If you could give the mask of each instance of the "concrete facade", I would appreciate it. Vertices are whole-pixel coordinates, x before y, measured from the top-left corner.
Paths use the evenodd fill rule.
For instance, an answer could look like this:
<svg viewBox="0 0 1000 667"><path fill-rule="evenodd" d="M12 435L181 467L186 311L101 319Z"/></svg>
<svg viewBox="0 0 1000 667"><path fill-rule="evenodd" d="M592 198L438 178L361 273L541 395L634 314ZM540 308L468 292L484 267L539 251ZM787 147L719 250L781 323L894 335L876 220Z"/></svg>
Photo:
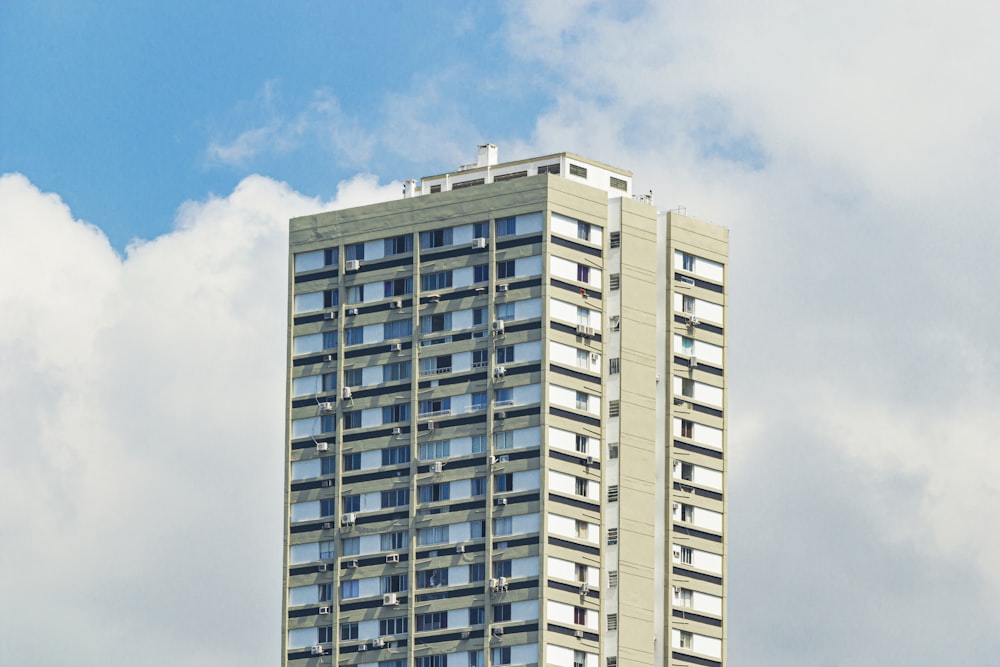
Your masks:
<svg viewBox="0 0 1000 667"><path fill-rule="evenodd" d="M292 219L290 228L285 580L282 664L306 667L324 664L405 667L716 665L725 665L726 286L728 231L676 213L659 212L646 197L632 198L631 173L568 153L496 165L496 147L483 146L477 163L451 173L408 182L402 200Z"/></svg>

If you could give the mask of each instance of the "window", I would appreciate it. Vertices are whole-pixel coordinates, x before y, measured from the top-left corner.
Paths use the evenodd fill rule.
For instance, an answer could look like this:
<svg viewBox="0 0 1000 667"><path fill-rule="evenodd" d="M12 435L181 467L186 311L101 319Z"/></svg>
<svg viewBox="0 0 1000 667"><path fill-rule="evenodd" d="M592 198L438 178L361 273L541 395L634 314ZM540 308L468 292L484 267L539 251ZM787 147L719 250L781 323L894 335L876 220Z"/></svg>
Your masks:
<svg viewBox="0 0 1000 667"><path fill-rule="evenodd" d="M515 312L515 302L509 302L511 303L495 304L495 317L497 320L512 321L516 319Z"/></svg>
<svg viewBox="0 0 1000 667"><path fill-rule="evenodd" d="M411 362L407 361L391 363L383 365L383 382L399 381L409 379L411 374Z"/></svg>
<svg viewBox="0 0 1000 667"><path fill-rule="evenodd" d="M322 626L317 628L317 638L319 643L329 643L333 641L333 626Z"/></svg>
<svg viewBox="0 0 1000 667"><path fill-rule="evenodd" d="M354 495L346 495L342 497L342 508L344 513L359 512L361 507L361 496L356 494Z"/></svg>
<svg viewBox="0 0 1000 667"><path fill-rule="evenodd" d="M332 248L328 248L324 250L324 266L333 266L339 264L339 248L336 247Z"/></svg>
<svg viewBox="0 0 1000 667"><path fill-rule="evenodd" d="M577 311L577 324L586 326L590 326L590 312L588 308L578 306Z"/></svg>
<svg viewBox="0 0 1000 667"><path fill-rule="evenodd" d="M430 333L451 330L452 326L452 313L444 313L421 317L420 320L421 333Z"/></svg>
<svg viewBox="0 0 1000 667"><path fill-rule="evenodd" d="M609 361L609 374L616 374L620 373L620 358L611 358Z"/></svg>
<svg viewBox="0 0 1000 667"><path fill-rule="evenodd" d="M343 581L341 584L341 599L347 599L359 597L359 581L355 580Z"/></svg>
<svg viewBox="0 0 1000 667"><path fill-rule="evenodd" d="M515 260L509 260L497 262L497 280L512 278L516 276L515 267Z"/></svg>
<svg viewBox="0 0 1000 667"><path fill-rule="evenodd" d="M576 581L583 582L589 581L588 580L589 569L587 565L577 563L575 565Z"/></svg>
<svg viewBox="0 0 1000 667"><path fill-rule="evenodd" d="M410 403L398 404L400 405L386 406L382 408L382 423L384 424L407 421L410 419Z"/></svg>
<svg viewBox="0 0 1000 667"><path fill-rule="evenodd" d="M575 491L576 495L582 496L586 497L588 495L589 485L589 481L584 478L575 478Z"/></svg>
<svg viewBox="0 0 1000 667"><path fill-rule="evenodd" d="M324 291L324 308L331 308L339 305L339 291L335 289Z"/></svg>
<svg viewBox="0 0 1000 667"><path fill-rule="evenodd" d="M692 255L685 253L681 253L682 257L682 269L690 272L694 272L695 268L695 259Z"/></svg>
<svg viewBox="0 0 1000 667"><path fill-rule="evenodd" d="M430 248L435 248L447 246L452 244L453 231L450 227L445 229L441 229L423 232L420 235L420 239L421 247L425 249Z"/></svg>
<svg viewBox="0 0 1000 667"><path fill-rule="evenodd" d="M468 651L468 667L484 667L484 654L483 650L477 650L473 651Z"/></svg>
<svg viewBox="0 0 1000 667"><path fill-rule="evenodd" d="M679 647L689 649L693 648L693 636L691 632L683 630L679 632Z"/></svg>
<svg viewBox="0 0 1000 667"><path fill-rule="evenodd" d="M451 270L434 273L424 274L421 278L421 288L425 291L435 291L452 287L453 283L453 275Z"/></svg>
<svg viewBox="0 0 1000 667"><path fill-rule="evenodd" d="M681 423L680 436L686 438L693 438L693 422L689 420L682 420Z"/></svg>
<svg viewBox="0 0 1000 667"><path fill-rule="evenodd" d="M491 650L491 662L493 666L502 665L507 665L511 664L511 647L496 647Z"/></svg>
<svg viewBox="0 0 1000 667"><path fill-rule="evenodd" d="M338 331L332 331L328 332L323 332L323 349L335 349L338 345Z"/></svg>
<svg viewBox="0 0 1000 667"><path fill-rule="evenodd" d="M587 176L587 169L579 165L574 164L570 163L569 168L570 174L576 176L584 178L588 177Z"/></svg>
<svg viewBox="0 0 1000 667"><path fill-rule="evenodd" d="M352 537L350 538L342 538L341 543L341 550L342 556L360 555L360 537Z"/></svg>
<svg viewBox="0 0 1000 667"><path fill-rule="evenodd" d="M580 453L587 453L588 449L588 437L586 436L577 434L575 437L575 450Z"/></svg>
<svg viewBox="0 0 1000 667"><path fill-rule="evenodd" d="M695 308L695 300L693 296L687 295L682 295L682 312L689 314L694 314Z"/></svg>
<svg viewBox="0 0 1000 667"><path fill-rule="evenodd" d="M619 498L619 485L612 485L608 487L608 502L617 502Z"/></svg>
<svg viewBox="0 0 1000 667"><path fill-rule="evenodd" d="M504 407L514 405L513 392L513 388L494 389L496 407Z"/></svg>
<svg viewBox="0 0 1000 667"><path fill-rule="evenodd" d="M449 526L435 526L418 529L417 538L417 542L418 546L425 546L445 543L449 541Z"/></svg>
<svg viewBox="0 0 1000 667"><path fill-rule="evenodd" d="M418 486L418 501L422 503L442 501L450 499L450 482L444 482L446 483L423 485Z"/></svg>
<svg viewBox="0 0 1000 667"><path fill-rule="evenodd" d="M495 536L511 535L513 532L512 517L493 518L493 532Z"/></svg>
<svg viewBox="0 0 1000 667"><path fill-rule="evenodd" d="M618 528L608 528L608 537L607 541L608 545L617 545L618 541Z"/></svg>
<svg viewBox="0 0 1000 667"><path fill-rule="evenodd" d="M345 345L359 345L364 343L364 327L353 327L345 329Z"/></svg>
<svg viewBox="0 0 1000 667"><path fill-rule="evenodd" d="M483 264L481 265L477 265L473 267L474 273L474 283L488 282L489 278L489 264Z"/></svg>
<svg viewBox="0 0 1000 667"><path fill-rule="evenodd" d="M474 223L473 226L473 238L489 238L490 234L490 227L489 222L485 221L484 222Z"/></svg>
<svg viewBox="0 0 1000 667"><path fill-rule="evenodd" d="M573 663L573 667L586 667L586 652L578 650L574 650Z"/></svg>
<svg viewBox="0 0 1000 667"><path fill-rule="evenodd" d="M516 227L516 217L505 217L496 219L496 233L497 237L517 234Z"/></svg>
<svg viewBox="0 0 1000 667"><path fill-rule="evenodd" d="M384 297L388 298L396 296L401 296L412 293L412 278L404 278L384 281Z"/></svg>
<svg viewBox="0 0 1000 667"><path fill-rule="evenodd" d="M443 654L439 655L423 656L416 658L416 667L447 667L447 654Z"/></svg>
<svg viewBox="0 0 1000 667"><path fill-rule="evenodd" d="M346 623L342 623L340 627L340 637L341 641L356 640L359 638L358 622L348 622Z"/></svg>
<svg viewBox="0 0 1000 667"><path fill-rule="evenodd" d="M384 239L384 256L390 256L412 252L412 235L402 235Z"/></svg>
<svg viewBox="0 0 1000 667"><path fill-rule="evenodd" d="M501 450L509 449L513 448L513 432L509 431L504 432L498 432L494 433L494 449Z"/></svg>
<svg viewBox="0 0 1000 667"><path fill-rule="evenodd" d="M470 522L470 537L473 539L480 539L485 537L485 522L486 521L482 520Z"/></svg>
<svg viewBox="0 0 1000 667"><path fill-rule="evenodd" d="M336 473L336 458L331 456L321 458L321 475L328 475Z"/></svg>
<svg viewBox="0 0 1000 667"><path fill-rule="evenodd" d="M335 515L335 504L334 499L324 499L320 501L320 513L321 517L327 517Z"/></svg>
<svg viewBox="0 0 1000 667"><path fill-rule="evenodd" d="M441 192L441 184L434 184L436 185L431 185L430 189L430 193L437 193Z"/></svg>
<svg viewBox="0 0 1000 667"><path fill-rule="evenodd" d="M511 567L512 560L497 560L499 561L494 561L492 569L492 578L498 578L503 577L510 578L512 570Z"/></svg>
<svg viewBox="0 0 1000 667"><path fill-rule="evenodd" d="M486 392L476 392L472 394L471 407L471 411L478 411L485 410L487 406L487 396Z"/></svg>
<svg viewBox="0 0 1000 667"><path fill-rule="evenodd" d="M419 405L419 416L422 417L446 415L450 415L451 411L450 404L450 397L445 398L428 400L421 401Z"/></svg>
<svg viewBox="0 0 1000 667"><path fill-rule="evenodd" d="M409 489L404 488L385 491L380 492L381 509L405 506L409 504Z"/></svg>
<svg viewBox="0 0 1000 667"><path fill-rule="evenodd" d="M611 188L627 191L627 181L622 179L611 176L609 179L609 184Z"/></svg>
<svg viewBox="0 0 1000 667"><path fill-rule="evenodd" d="M472 454L485 453L486 449L486 435L478 435L472 437Z"/></svg>
<svg viewBox="0 0 1000 667"><path fill-rule="evenodd" d="M452 355L441 355L441 356L421 359L420 375L431 375L451 372L452 368Z"/></svg>
<svg viewBox="0 0 1000 667"><path fill-rule="evenodd" d="M439 569L425 570L416 572L417 582L417 588L431 588L444 586L448 585L448 568L441 568Z"/></svg>
<svg viewBox="0 0 1000 667"><path fill-rule="evenodd" d="M679 552L679 561L684 564L692 564L693 554L693 549L690 547L680 547Z"/></svg>
<svg viewBox="0 0 1000 667"><path fill-rule="evenodd" d="M347 472L361 469L361 453L349 453L343 455L343 471Z"/></svg>
<svg viewBox="0 0 1000 667"><path fill-rule="evenodd" d="M479 307L472 309L473 317L473 326L481 326L486 323L487 315L486 316L487 310L485 307Z"/></svg>
<svg viewBox="0 0 1000 667"><path fill-rule="evenodd" d="M509 346L497 347L496 352L496 364L515 363L515 346L511 345Z"/></svg>
<svg viewBox="0 0 1000 667"><path fill-rule="evenodd" d="M621 276L620 273L614 273L609 275L609 288L612 290L616 290L620 289Z"/></svg>
<svg viewBox="0 0 1000 667"><path fill-rule="evenodd" d="M325 584L319 584L317 587L317 593L318 601L324 602L333 600L333 586L330 582Z"/></svg>
<svg viewBox="0 0 1000 667"><path fill-rule="evenodd" d="M472 368L480 368L488 366L488 357L489 353L488 349L472 350Z"/></svg>
<svg viewBox="0 0 1000 667"><path fill-rule="evenodd" d="M365 257L365 243L358 243L345 246L345 255L347 260L363 260Z"/></svg>
<svg viewBox="0 0 1000 667"><path fill-rule="evenodd" d="M485 581L485 563L474 563L469 565L469 582Z"/></svg>
<svg viewBox="0 0 1000 667"><path fill-rule="evenodd" d="M619 248L621 244L621 231L613 231L609 233L609 242L611 248Z"/></svg>
<svg viewBox="0 0 1000 667"><path fill-rule="evenodd" d="M379 636L387 636L400 634L404 634L408 632L408 619L405 617L398 617L394 618L379 619Z"/></svg>
<svg viewBox="0 0 1000 667"><path fill-rule="evenodd" d="M389 575L380 577L380 594L395 592L403 592L408 590L408 575L404 574L398 575Z"/></svg>
<svg viewBox="0 0 1000 667"><path fill-rule="evenodd" d="M586 619L587 613L585 608L580 607L576 606L574 609L574 624L581 625L586 625Z"/></svg>
<svg viewBox="0 0 1000 667"><path fill-rule="evenodd" d="M412 335L412 321L408 319L386 322L383 326L383 339L391 339L408 337Z"/></svg>
<svg viewBox="0 0 1000 667"><path fill-rule="evenodd" d="M576 409L585 411L588 409L589 397L587 393L580 391L576 391L576 400L575 398Z"/></svg>
<svg viewBox="0 0 1000 667"><path fill-rule="evenodd" d="M326 433L331 432L335 430L335 415L325 415L321 417L321 432Z"/></svg>
<svg viewBox="0 0 1000 667"><path fill-rule="evenodd" d="M492 622L496 623L500 622L511 621L511 604L497 604L492 606Z"/></svg>
<svg viewBox="0 0 1000 667"><path fill-rule="evenodd" d="M513 479L513 473L506 473L504 474L500 474L494 475L494 492L508 492L514 490Z"/></svg>
<svg viewBox="0 0 1000 667"><path fill-rule="evenodd" d="M441 441L435 441L424 443L420 443L418 447L418 456L419 460L423 461L446 458L450 456L450 440L443 440Z"/></svg>
<svg viewBox="0 0 1000 667"><path fill-rule="evenodd" d="M589 283L590 279L590 267L584 265L578 264L577 267L577 276L576 280L580 282Z"/></svg>
<svg viewBox="0 0 1000 667"><path fill-rule="evenodd" d="M555 164L539 166L537 170L538 174L548 173L555 174L560 174L560 164Z"/></svg>
<svg viewBox="0 0 1000 667"><path fill-rule="evenodd" d="M674 593L675 603L685 607L691 607L693 602L693 590L682 588L675 588Z"/></svg>
<svg viewBox="0 0 1000 667"><path fill-rule="evenodd" d="M681 479L688 481L693 481L693 470L694 466L690 463L682 462L680 465L680 475Z"/></svg>
<svg viewBox="0 0 1000 667"><path fill-rule="evenodd" d="M585 369L590 369L590 353L586 350L580 349L576 349L576 359L577 367Z"/></svg>
<svg viewBox="0 0 1000 667"><path fill-rule="evenodd" d="M353 304L362 303L364 300L364 285L358 285L347 287L346 302L348 304Z"/></svg>
<svg viewBox="0 0 1000 667"><path fill-rule="evenodd" d="M694 339L687 337L681 337L681 352L682 354L690 356L694 354Z"/></svg>
<svg viewBox="0 0 1000 667"><path fill-rule="evenodd" d="M689 522L693 521L694 515L694 507L690 505L686 504L679 504L679 517L680 521L685 522Z"/></svg>
<svg viewBox="0 0 1000 667"><path fill-rule="evenodd" d="M322 375L322 392L331 392L336 391L337 387L336 380L336 373L327 373Z"/></svg>
<svg viewBox="0 0 1000 667"><path fill-rule="evenodd" d="M484 495L486 490L485 478L474 478L470 480L471 484L471 496L476 497Z"/></svg>
<svg viewBox="0 0 1000 667"><path fill-rule="evenodd" d="M448 615L447 612L431 612L433 613L421 614L416 615L416 631L426 631L444 629L448 627L447 619ZM418 657L418 665L420 659Z"/></svg>
<svg viewBox="0 0 1000 667"><path fill-rule="evenodd" d="M693 397L694 391L694 381L689 378L681 378L681 394L686 397Z"/></svg>
<svg viewBox="0 0 1000 667"><path fill-rule="evenodd" d="M328 540L319 542L320 550L320 560L328 560L335 557L335 542L332 540Z"/></svg>
<svg viewBox="0 0 1000 667"><path fill-rule="evenodd" d="M468 624L471 626L480 625L484 624L485 617L484 612L484 607L473 607L469 609L469 619Z"/></svg>
<svg viewBox="0 0 1000 667"><path fill-rule="evenodd" d="M353 368L351 369L345 369L344 374L344 384L348 387L354 387L363 385L363 368Z"/></svg>
<svg viewBox="0 0 1000 667"><path fill-rule="evenodd" d="M452 184L452 189L454 190L485 184L485 178L480 178L478 179L473 179L465 181L457 182Z"/></svg>
<svg viewBox="0 0 1000 667"><path fill-rule="evenodd" d="M618 617L617 613L607 614L607 628L610 632L618 629Z"/></svg>
<svg viewBox="0 0 1000 667"><path fill-rule="evenodd" d="M382 551L392 551L408 548L408 531L397 531L397 532L382 534L380 537L380 546ZM408 497L408 488L406 490Z"/></svg>

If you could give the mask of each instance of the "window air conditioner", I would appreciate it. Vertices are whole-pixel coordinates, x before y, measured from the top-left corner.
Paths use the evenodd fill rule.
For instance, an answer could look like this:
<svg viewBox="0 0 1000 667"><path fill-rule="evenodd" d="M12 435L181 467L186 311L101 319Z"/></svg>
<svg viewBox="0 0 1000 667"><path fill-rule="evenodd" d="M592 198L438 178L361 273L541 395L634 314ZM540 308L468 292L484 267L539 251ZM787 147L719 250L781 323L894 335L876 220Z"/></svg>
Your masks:
<svg viewBox="0 0 1000 667"><path fill-rule="evenodd" d="M697 318L692 314L687 314L686 319L686 321L689 326L693 326L698 324L699 322Z"/></svg>
<svg viewBox="0 0 1000 667"><path fill-rule="evenodd" d="M497 460L501 463L508 463L510 460L510 456L508 455L500 455Z"/></svg>
<svg viewBox="0 0 1000 667"><path fill-rule="evenodd" d="M697 367L699 362L698 361L697 357L692 356L689 360L689 367L693 369Z"/></svg>
<svg viewBox="0 0 1000 667"><path fill-rule="evenodd" d="M676 549L672 551L672 554L674 559L680 560L681 556L681 551Z"/></svg>
<svg viewBox="0 0 1000 667"><path fill-rule="evenodd" d="M351 308L347 310L347 314L353 316L358 315L359 310L357 309L359 308Z"/></svg>
<svg viewBox="0 0 1000 667"><path fill-rule="evenodd" d="M439 294L432 294L427 297L428 301L436 303L440 301L441 297Z"/></svg>
<svg viewBox="0 0 1000 667"><path fill-rule="evenodd" d="M326 572L328 569L328 564L326 563L320 563L318 567L318 572Z"/></svg>
<svg viewBox="0 0 1000 667"><path fill-rule="evenodd" d="M328 480L323 480L321 486L324 488L329 488L334 486L334 481L336 480L330 479L326 479Z"/></svg>
<svg viewBox="0 0 1000 667"><path fill-rule="evenodd" d="M499 498L497 499L496 500L496 505L499 506L505 506L509 503L507 498Z"/></svg>
<svg viewBox="0 0 1000 667"><path fill-rule="evenodd" d="M322 528L325 530L330 530L334 528L334 526L333 522L324 522Z"/></svg>
<svg viewBox="0 0 1000 667"><path fill-rule="evenodd" d="M396 553L386 554L386 563L399 563L399 554Z"/></svg>
<svg viewBox="0 0 1000 667"><path fill-rule="evenodd" d="M590 357L592 362L598 362L600 358L600 354L596 352L592 352Z"/></svg>
<svg viewBox="0 0 1000 667"><path fill-rule="evenodd" d="M392 343L390 346L390 351L394 351L397 352L402 350L402 344L400 343Z"/></svg>
<svg viewBox="0 0 1000 667"><path fill-rule="evenodd" d="M436 461L431 463L429 467L429 471L433 473L439 473L443 472L443 462Z"/></svg>
<svg viewBox="0 0 1000 667"><path fill-rule="evenodd" d="M472 240L472 249L485 249L487 246L487 239L483 237L477 237Z"/></svg>
<svg viewBox="0 0 1000 667"><path fill-rule="evenodd" d="M394 606L399 604L398 599L397 593L387 593L383 595L383 606Z"/></svg>
<svg viewBox="0 0 1000 667"><path fill-rule="evenodd" d="M401 427L394 427L392 430L392 435L400 435L401 433Z"/></svg>
<svg viewBox="0 0 1000 667"><path fill-rule="evenodd" d="M366 644L362 644L357 647L357 651L361 652L363 651L367 651L368 647Z"/></svg>
<svg viewBox="0 0 1000 667"><path fill-rule="evenodd" d="M351 399L352 397L352 389L346 386L342 388L342 398L346 400L347 399Z"/></svg>
<svg viewBox="0 0 1000 667"><path fill-rule="evenodd" d="M460 635L462 639L467 639L471 636L471 632L469 631L462 631Z"/></svg>
<svg viewBox="0 0 1000 667"><path fill-rule="evenodd" d="M588 328L587 326L582 324L578 324L576 328L576 334L580 336L585 336Z"/></svg>
<svg viewBox="0 0 1000 667"><path fill-rule="evenodd" d="M323 360L326 362L331 362L335 360L335 355L331 354L326 354L328 355L324 355Z"/></svg>
<svg viewBox="0 0 1000 667"><path fill-rule="evenodd" d="M384 639L380 637L371 639L371 648L384 648L386 643Z"/></svg>
<svg viewBox="0 0 1000 667"><path fill-rule="evenodd" d="M324 315L324 319L327 320L332 320L336 318L337 314L336 310L331 312L325 312Z"/></svg>
<svg viewBox="0 0 1000 667"><path fill-rule="evenodd" d="M590 589L589 587L589 583L585 582L583 582L580 586L580 594L582 595L586 595L588 594Z"/></svg>
<svg viewBox="0 0 1000 667"><path fill-rule="evenodd" d="M400 309L403 307L402 300L392 300L394 301L390 302L390 307L393 309Z"/></svg>
<svg viewBox="0 0 1000 667"><path fill-rule="evenodd" d="M343 514L341 522L342 526L351 526L355 525L356 521L356 513L351 512Z"/></svg>
<svg viewBox="0 0 1000 667"><path fill-rule="evenodd" d="M325 441L316 442L316 452L329 452L329 443Z"/></svg>
<svg viewBox="0 0 1000 667"><path fill-rule="evenodd" d="M360 269L360 260L346 260L345 265L345 271L356 271Z"/></svg>
<svg viewBox="0 0 1000 667"><path fill-rule="evenodd" d="M427 421L427 429L430 430L435 430L436 426L435 422L431 421Z"/></svg>
<svg viewBox="0 0 1000 667"><path fill-rule="evenodd" d="M506 284L498 284L496 287L496 291L499 292L507 292L508 290L508 285Z"/></svg>
<svg viewBox="0 0 1000 667"><path fill-rule="evenodd" d="M496 366L493 374L495 378L501 378L505 376L507 372L506 368L502 366Z"/></svg>
<svg viewBox="0 0 1000 667"><path fill-rule="evenodd" d="M582 639L584 635L583 630L575 630L574 635L577 639Z"/></svg>
<svg viewBox="0 0 1000 667"><path fill-rule="evenodd" d="M320 655L320 656L324 654L324 648L320 645L315 645L311 647L311 655L315 656Z"/></svg>
<svg viewBox="0 0 1000 667"><path fill-rule="evenodd" d="M596 332L594 327L588 327L590 326L586 327L585 326L584 335L590 337L594 336Z"/></svg>
<svg viewBox="0 0 1000 667"><path fill-rule="evenodd" d="M331 412L336 408L332 402L322 402L318 404L320 411L325 412Z"/></svg>
<svg viewBox="0 0 1000 667"><path fill-rule="evenodd" d="M357 560L351 560L346 562L346 567L351 569L355 569L359 567L359 561Z"/></svg>
<svg viewBox="0 0 1000 667"><path fill-rule="evenodd" d="M324 606L319 608L319 614L324 615L329 614L330 612L330 607L328 606Z"/></svg>
<svg viewBox="0 0 1000 667"><path fill-rule="evenodd" d="M466 549L464 544L458 544L456 547L456 553L465 553Z"/></svg>
<svg viewBox="0 0 1000 667"><path fill-rule="evenodd" d="M495 418L499 420L505 419L507 415L506 416L506 412L498 412L495 414Z"/></svg>

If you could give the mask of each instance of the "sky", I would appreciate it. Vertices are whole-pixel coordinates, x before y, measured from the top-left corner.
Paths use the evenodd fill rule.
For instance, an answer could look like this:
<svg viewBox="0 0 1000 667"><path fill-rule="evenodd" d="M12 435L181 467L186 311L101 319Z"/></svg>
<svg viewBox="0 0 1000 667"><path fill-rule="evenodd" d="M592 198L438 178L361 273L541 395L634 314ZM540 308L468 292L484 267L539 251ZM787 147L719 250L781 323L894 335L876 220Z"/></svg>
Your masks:
<svg viewBox="0 0 1000 667"><path fill-rule="evenodd" d="M635 190L730 229L728 657L732 666L994 665L1000 652L1000 493L995 421L1000 403L996 251L1000 246L1000 76L999 8L984 2L588 2L420 3L108 2L0 2L0 591L0 665L264 666L280 658L281 561L287 221L296 215L399 198L403 180L443 172L474 160L477 143L497 143L502 161L567 150L634 171Z"/></svg>

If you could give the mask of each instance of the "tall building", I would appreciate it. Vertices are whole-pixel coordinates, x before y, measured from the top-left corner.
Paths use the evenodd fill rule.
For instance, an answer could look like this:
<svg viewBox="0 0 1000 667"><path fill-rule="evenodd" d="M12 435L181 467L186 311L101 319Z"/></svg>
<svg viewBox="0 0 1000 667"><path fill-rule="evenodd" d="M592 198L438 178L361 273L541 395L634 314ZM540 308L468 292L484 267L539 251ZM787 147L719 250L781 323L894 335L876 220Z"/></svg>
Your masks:
<svg viewBox="0 0 1000 667"><path fill-rule="evenodd" d="M476 164L407 184L400 200L292 219L290 236L285 590L283 664L295 666L429 667L550 666L559 667L720 666L725 663L726 317L727 230L674 212L659 212L648 196L632 196L632 173L568 153L498 164L495 146L485 145Z"/></svg>

